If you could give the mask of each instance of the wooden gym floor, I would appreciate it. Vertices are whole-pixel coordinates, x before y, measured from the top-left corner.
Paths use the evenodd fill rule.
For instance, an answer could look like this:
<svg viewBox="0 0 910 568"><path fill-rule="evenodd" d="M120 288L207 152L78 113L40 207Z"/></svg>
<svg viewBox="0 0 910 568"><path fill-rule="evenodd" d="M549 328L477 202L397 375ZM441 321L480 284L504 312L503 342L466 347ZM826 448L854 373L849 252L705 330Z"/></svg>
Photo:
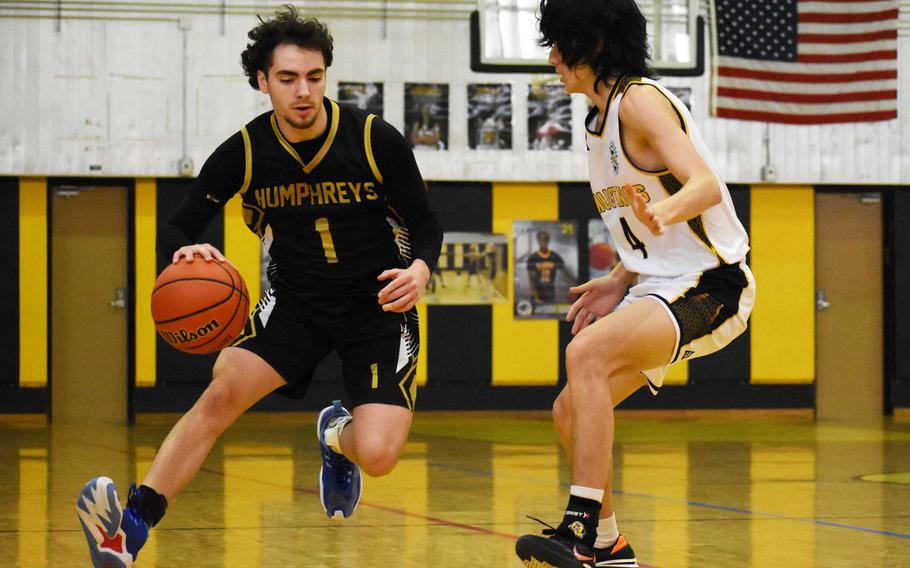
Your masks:
<svg viewBox="0 0 910 568"><path fill-rule="evenodd" d="M222 438L198 476L175 501L139 556L138 567L248 568L253 567L518 567L513 550L515 537L541 528L525 514L557 523L564 505L570 479L547 413L418 413L406 452L396 471L386 478L365 480L363 500L354 517L341 523L326 519L314 491L319 459L313 414L246 416ZM615 502L621 529L628 535L644 567L877 567L910 566L910 419L903 417L868 423L815 423L807 413L659 413L619 412ZM0 566L30 568L91 566L73 504L85 480L102 473L113 477L124 495L130 482L143 474L175 416L142 416L136 426L53 425L29 416L0 418Z"/></svg>

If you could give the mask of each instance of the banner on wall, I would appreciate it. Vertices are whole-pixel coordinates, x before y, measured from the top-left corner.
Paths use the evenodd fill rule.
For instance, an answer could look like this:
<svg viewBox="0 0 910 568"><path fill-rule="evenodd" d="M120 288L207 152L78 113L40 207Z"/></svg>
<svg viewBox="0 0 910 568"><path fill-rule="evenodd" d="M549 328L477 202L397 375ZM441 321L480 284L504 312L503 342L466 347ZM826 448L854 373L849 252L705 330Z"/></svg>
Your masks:
<svg viewBox="0 0 910 568"><path fill-rule="evenodd" d="M512 149L512 106L511 99L512 89L510 84L472 84L467 85L468 105L468 145L470 149Z"/></svg>
<svg viewBox="0 0 910 568"><path fill-rule="evenodd" d="M578 262L577 226L575 221L522 221L513 222L514 288L514 313L517 319L538 318L562 319L570 307L568 288L577 284Z"/></svg>
<svg viewBox="0 0 910 568"><path fill-rule="evenodd" d="M405 133L411 147L415 149L444 150L448 148L449 94L449 84L405 83Z"/></svg>
<svg viewBox="0 0 910 568"><path fill-rule="evenodd" d="M464 305L508 303L508 241L505 234L463 232L445 232L437 269L431 276L423 301L428 304L443 305Z"/></svg>
<svg viewBox="0 0 910 568"><path fill-rule="evenodd" d="M528 148L532 150L570 150L572 143L571 122L571 97L566 93L563 84L547 84L537 85L531 84L528 90Z"/></svg>
<svg viewBox="0 0 910 568"><path fill-rule="evenodd" d="M339 82L338 87L338 102L351 104L367 112L383 117L384 95L384 87L382 82Z"/></svg>
<svg viewBox="0 0 910 568"><path fill-rule="evenodd" d="M598 218L589 220L588 225L589 279L597 278L609 274L620 260L615 242L606 227L602 219Z"/></svg>

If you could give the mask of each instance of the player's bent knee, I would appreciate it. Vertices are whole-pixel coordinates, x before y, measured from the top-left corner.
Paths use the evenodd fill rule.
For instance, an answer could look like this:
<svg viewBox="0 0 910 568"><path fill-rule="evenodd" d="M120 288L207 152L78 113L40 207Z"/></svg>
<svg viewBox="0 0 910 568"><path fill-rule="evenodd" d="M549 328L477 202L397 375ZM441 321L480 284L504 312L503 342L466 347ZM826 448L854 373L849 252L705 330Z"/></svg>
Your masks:
<svg viewBox="0 0 910 568"><path fill-rule="evenodd" d="M395 448L387 447L377 447L376 446L366 449L359 449L357 458L362 471L366 474L372 477L379 477L387 475L392 472L397 464L400 454Z"/></svg>
<svg viewBox="0 0 910 568"><path fill-rule="evenodd" d="M209 428L217 432L223 431L230 423L236 414L233 410L235 398L230 388L221 381L215 381L206 388L194 406L193 411L199 420Z"/></svg>
<svg viewBox="0 0 910 568"><path fill-rule="evenodd" d="M568 398L565 394L560 394L555 400L552 407L552 414L554 422L557 428L561 428L571 420L571 405Z"/></svg>
<svg viewBox="0 0 910 568"><path fill-rule="evenodd" d="M587 367L595 365L601 366L604 358L603 353L599 352L597 344L588 336L576 336L569 344L566 349L566 363L567 369L570 373L570 380L574 371L580 371Z"/></svg>

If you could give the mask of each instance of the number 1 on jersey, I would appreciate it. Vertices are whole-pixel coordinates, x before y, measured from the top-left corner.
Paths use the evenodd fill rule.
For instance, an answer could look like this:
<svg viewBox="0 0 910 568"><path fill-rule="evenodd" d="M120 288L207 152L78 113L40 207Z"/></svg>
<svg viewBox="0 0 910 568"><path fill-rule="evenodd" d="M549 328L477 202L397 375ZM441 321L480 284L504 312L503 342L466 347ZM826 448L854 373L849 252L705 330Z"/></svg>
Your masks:
<svg viewBox="0 0 910 568"><path fill-rule="evenodd" d="M648 256L645 244L642 242L635 236L624 217L620 217L620 221L624 235L633 250L639 250L643 255L643 259L647 259Z"/></svg>
<svg viewBox="0 0 910 568"><path fill-rule="evenodd" d="M328 263L338 263L338 259L336 254L335 247L329 226L329 222L327 217L315 219L315 230L319 233L323 246L326 259Z"/></svg>

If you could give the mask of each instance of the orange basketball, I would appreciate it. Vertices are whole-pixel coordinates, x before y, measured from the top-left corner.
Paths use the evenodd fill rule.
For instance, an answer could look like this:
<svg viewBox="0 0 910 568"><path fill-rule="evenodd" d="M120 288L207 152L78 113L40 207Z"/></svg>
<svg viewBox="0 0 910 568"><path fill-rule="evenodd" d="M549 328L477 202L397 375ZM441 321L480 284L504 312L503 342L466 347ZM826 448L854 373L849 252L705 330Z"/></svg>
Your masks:
<svg viewBox="0 0 910 568"><path fill-rule="evenodd" d="M208 262L197 255L191 264L183 258L163 270L156 280L151 299L151 312L158 333L168 344L184 352L199 354L211 353L227 347L240 335L247 319L249 308L249 295L244 281L237 269L229 263L215 260Z"/></svg>
<svg viewBox="0 0 910 568"><path fill-rule="evenodd" d="M616 261L615 253L613 247L607 243L596 243L591 246L590 251L590 266L596 270L603 271L610 269L615 265Z"/></svg>

